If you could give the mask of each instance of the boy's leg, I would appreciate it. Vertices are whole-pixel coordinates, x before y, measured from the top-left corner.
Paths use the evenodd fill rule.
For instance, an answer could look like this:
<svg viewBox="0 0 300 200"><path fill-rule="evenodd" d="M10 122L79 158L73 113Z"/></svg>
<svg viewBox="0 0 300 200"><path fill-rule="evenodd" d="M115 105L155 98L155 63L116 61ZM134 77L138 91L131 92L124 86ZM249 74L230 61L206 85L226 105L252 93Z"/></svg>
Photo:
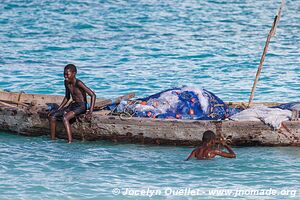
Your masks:
<svg viewBox="0 0 300 200"><path fill-rule="evenodd" d="M71 112L66 112L68 113L64 114L63 120L64 126L66 130L68 137L68 142L70 143L72 142L72 138L71 127L69 121L71 119L75 117L75 113L73 111L69 111Z"/></svg>
<svg viewBox="0 0 300 200"><path fill-rule="evenodd" d="M50 127L51 139L54 140L56 139L56 135L55 137L56 133L56 118L52 116L50 116L49 119Z"/></svg>
<svg viewBox="0 0 300 200"><path fill-rule="evenodd" d="M62 118L64 113L65 108L60 110L54 111L49 113L49 122L50 126L51 138L52 140L56 139L56 128L57 120Z"/></svg>

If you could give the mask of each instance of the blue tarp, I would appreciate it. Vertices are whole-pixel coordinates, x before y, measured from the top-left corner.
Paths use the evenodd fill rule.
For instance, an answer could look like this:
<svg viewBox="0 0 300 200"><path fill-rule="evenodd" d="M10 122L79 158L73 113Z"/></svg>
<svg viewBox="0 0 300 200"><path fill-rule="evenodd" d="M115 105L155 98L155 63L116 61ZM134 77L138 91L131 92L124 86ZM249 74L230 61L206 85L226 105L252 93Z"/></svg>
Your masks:
<svg viewBox="0 0 300 200"><path fill-rule="evenodd" d="M300 102L289 102L291 103L280 104L282 105L271 107L274 108L279 108L285 110L289 110L293 111L291 110L296 110L300 111L300 106ZM300 112L299 113L299 118L300 116Z"/></svg>
<svg viewBox="0 0 300 200"><path fill-rule="evenodd" d="M298 106L300 107L300 102L289 102L291 103L287 103L276 106L271 107L274 108L279 108L285 110L293 110L293 107Z"/></svg>
<svg viewBox="0 0 300 200"><path fill-rule="evenodd" d="M236 109L230 108L219 98L214 94L204 89L199 89L188 87L183 87L181 88L174 88L166 90L144 98L138 99L139 103L131 104L126 101L121 102L121 104L117 108L117 112L123 112L125 108L128 112L129 109L134 116L138 117L161 118L169 118L186 119L209 120L221 120L226 118L235 113L240 111Z"/></svg>

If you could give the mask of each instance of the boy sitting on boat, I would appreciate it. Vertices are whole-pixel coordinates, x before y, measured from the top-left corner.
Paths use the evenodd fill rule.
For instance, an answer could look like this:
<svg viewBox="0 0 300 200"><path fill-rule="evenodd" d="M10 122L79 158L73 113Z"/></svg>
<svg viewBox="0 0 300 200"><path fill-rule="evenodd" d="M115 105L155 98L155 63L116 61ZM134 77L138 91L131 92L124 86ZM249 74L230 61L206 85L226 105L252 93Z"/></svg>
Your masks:
<svg viewBox="0 0 300 200"><path fill-rule="evenodd" d="M186 160L188 160L194 157L201 160L206 159L211 159L218 155L223 157L230 158L236 158L236 155L231 148L231 147L228 146L223 139L221 140L220 141L221 145L227 149L229 151L227 152L223 151L219 148L216 148L216 137L214 133L215 132L208 130L210 131L206 131L203 133L202 142L203 142L202 146L199 147L193 150L192 152Z"/></svg>
<svg viewBox="0 0 300 200"><path fill-rule="evenodd" d="M68 142L71 143L72 141L72 136L70 123L69 121L79 115L85 113L87 117L90 117L93 111L95 103L96 97L95 93L83 83L83 82L76 78L77 71L76 66L72 64L67 64L64 69L64 74L65 82L64 80L65 90L65 96L61 104L57 110L52 111L48 114L49 118L50 127L51 133L51 139L55 139L56 131L56 121L62 119L65 128L68 136ZM86 93L91 97L91 101L89 111L86 114L87 109L87 100ZM66 105L69 101L72 96L72 101L67 107Z"/></svg>

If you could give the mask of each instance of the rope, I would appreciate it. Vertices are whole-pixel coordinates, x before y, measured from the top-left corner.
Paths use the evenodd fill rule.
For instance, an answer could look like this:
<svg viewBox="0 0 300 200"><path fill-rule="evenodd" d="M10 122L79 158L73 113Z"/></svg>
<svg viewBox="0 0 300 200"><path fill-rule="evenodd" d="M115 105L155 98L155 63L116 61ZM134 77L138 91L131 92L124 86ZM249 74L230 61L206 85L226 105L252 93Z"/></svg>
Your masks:
<svg viewBox="0 0 300 200"><path fill-rule="evenodd" d="M116 112L117 106L108 114L111 115L118 115L120 119L124 120L126 119L130 119L134 116L136 112L131 110L129 107L129 106L134 105L140 103L140 101L136 100L134 101L129 101L131 102L127 104L124 108L123 112Z"/></svg>
<svg viewBox="0 0 300 200"><path fill-rule="evenodd" d="M21 104L20 103L21 95L26 92L22 91L20 92L19 92L17 101L17 105Z"/></svg>

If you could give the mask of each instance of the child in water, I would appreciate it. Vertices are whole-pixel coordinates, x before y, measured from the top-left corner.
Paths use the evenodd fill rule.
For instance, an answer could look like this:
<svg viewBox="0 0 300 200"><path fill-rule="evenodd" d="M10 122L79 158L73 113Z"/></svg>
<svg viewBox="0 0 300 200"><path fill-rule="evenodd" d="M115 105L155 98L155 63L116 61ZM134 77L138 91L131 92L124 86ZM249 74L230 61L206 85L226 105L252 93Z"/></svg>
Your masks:
<svg viewBox="0 0 300 200"><path fill-rule="evenodd" d="M236 155L230 147L226 144L224 140L220 140L221 145L227 149L228 151L229 152L225 152L220 149L221 148L216 148L215 143L216 145L216 137L214 133L215 132L208 130L210 131L206 131L203 133L202 142L202 146L198 147L192 151L192 152L186 160L188 160L194 157L201 160L206 159L211 159L218 155L223 157L230 158L236 158Z"/></svg>
<svg viewBox="0 0 300 200"><path fill-rule="evenodd" d="M87 118L91 117L94 108L96 97L95 93L82 82L78 79L76 79L76 75L77 71L76 66L72 64L67 64L64 69L64 74L65 82L64 80L65 90L65 96L61 104L57 110L52 111L48 114L49 118L50 127L51 133L51 139L55 139L56 131L56 122L58 119L62 119L65 128L68 136L68 142L71 143L72 141L72 136L70 123L69 121L73 118L81 114L85 113ZM87 102L86 93L91 97L91 101L89 111L86 114L87 109ZM67 107L66 105L69 101L72 96L72 101Z"/></svg>

